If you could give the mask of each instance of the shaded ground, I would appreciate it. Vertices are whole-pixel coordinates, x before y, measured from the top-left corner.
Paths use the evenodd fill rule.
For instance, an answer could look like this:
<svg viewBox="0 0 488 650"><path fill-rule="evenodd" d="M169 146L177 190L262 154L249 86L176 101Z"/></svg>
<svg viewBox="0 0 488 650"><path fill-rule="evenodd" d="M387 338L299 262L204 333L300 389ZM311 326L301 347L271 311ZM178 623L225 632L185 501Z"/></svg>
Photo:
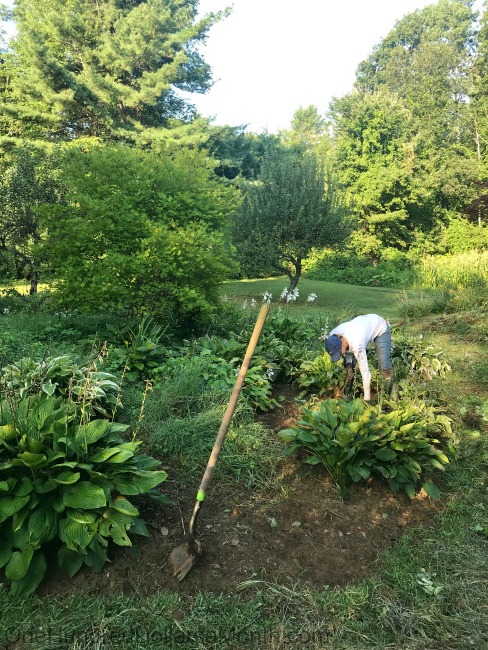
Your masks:
<svg viewBox="0 0 488 650"><path fill-rule="evenodd" d="M180 584L175 578L168 559L171 552L181 541L194 505L197 485L184 489L169 480L164 484L164 492L173 499L173 506L145 506L141 513L150 531L149 539L143 538L138 547L119 549L99 575L85 567L72 580L54 568L39 590L40 594L54 593L63 594L75 589L101 594L139 592L147 595L163 589L177 590L185 594L234 592L245 581L262 580L286 584L302 583L318 588L355 582L374 572L383 552L409 527L417 525L432 526L434 515L441 505L421 493L412 501L405 495L392 493L383 482L372 480L353 485L347 500L343 501L321 467L302 467L288 460L272 490L254 494L244 489L220 485L216 480L210 489L198 519L198 537L203 545L204 555ZM283 409L263 416L262 421L274 431L291 426L298 407L288 396Z"/></svg>

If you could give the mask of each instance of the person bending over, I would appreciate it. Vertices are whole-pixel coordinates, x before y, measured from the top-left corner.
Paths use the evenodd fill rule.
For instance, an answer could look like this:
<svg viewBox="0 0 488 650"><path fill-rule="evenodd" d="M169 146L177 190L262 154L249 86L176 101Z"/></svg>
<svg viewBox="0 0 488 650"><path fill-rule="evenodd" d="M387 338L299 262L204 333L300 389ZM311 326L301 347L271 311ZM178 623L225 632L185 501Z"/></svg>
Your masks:
<svg viewBox="0 0 488 650"><path fill-rule="evenodd" d="M378 365L383 381L385 391L395 400L398 396L398 386L395 380L391 359L391 331L389 323L383 318L375 313L358 316L351 320L340 324L331 331L325 343L326 349L330 356L332 362L336 362L347 352L352 352L357 361L362 377L365 402L371 400L370 391L371 376L367 358L367 348L370 343L374 342Z"/></svg>

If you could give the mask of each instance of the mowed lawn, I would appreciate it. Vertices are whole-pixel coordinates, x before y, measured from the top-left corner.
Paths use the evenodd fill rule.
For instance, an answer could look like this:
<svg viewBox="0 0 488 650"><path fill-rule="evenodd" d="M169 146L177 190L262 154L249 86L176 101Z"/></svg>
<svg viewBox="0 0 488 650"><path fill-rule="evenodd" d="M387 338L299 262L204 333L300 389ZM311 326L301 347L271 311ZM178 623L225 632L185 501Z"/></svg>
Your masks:
<svg viewBox="0 0 488 650"><path fill-rule="evenodd" d="M352 285L345 285L340 283L312 280L302 277L298 286L299 296L296 302L285 307L295 310L299 310L309 314L348 318L356 315L368 313L377 313L388 319L395 319L399 317L401 304L407 299L411 300L416 296L420 301L423 297L423 293L389 288ZM290 285L287 276L280 277L249 280L230 281L223 284L222 290L223 294L234 299L254 299L261 302L265 291L272 294L272 304L283 307L284 303L280 299L281 292ZM307 297L314 293L318 297L312 302L307 302Z"/></svg>

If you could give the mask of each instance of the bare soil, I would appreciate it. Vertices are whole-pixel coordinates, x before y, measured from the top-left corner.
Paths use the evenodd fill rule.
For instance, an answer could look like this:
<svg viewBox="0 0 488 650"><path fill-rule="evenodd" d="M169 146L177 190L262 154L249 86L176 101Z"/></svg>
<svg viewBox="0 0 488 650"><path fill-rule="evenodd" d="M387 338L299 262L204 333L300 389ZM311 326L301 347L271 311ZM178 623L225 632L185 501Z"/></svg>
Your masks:
<svg viewBox="0 0 488 650"><path fill-rule="evenodd" d="M165 481L164 493L174 500L172 506L157 506L141 502L142 514L151 534L133 547L116 549L109 564L98 574L85 567L72 579L53 567L38 593L64 595L76 588L95 594L133 593L150 594L163 590L176 590L187 595L201 592L230 593L247 581L262 580L288 585L300 583L315 588L338 586L356 582L378 571L382 555L410 526L433 526L434 516L442 505L421 492L411 501L406 495L392 493L385 483L374 479L353 485L347 498L343 501L322 467L316 466L307 468L292 460L282 466L279 480L273 482L273 489L257 493L213 482L198 518L198 537L203 546L203 555L184 580L178 583L169 560L170 552L181 542L192 511L198 486L182 487L176 479ZM291 426L299 408L288 394L284 408L262 416L262 420L273 432Z"/></svg>

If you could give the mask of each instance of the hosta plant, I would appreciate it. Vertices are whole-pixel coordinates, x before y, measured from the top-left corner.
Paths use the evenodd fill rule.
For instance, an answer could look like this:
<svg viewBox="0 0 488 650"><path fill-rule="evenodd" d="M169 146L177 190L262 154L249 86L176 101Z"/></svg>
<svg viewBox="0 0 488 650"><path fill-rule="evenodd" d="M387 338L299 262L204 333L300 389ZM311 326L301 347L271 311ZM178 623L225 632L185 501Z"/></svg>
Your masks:
<svg viewBox="0 0 488 650"><path fill-rule="evenodd" d="M0 372L0 394L5 393L9 395L14 399L37 395L58 396L71 399L90 414L96 413L105 417L112 417L120 403L120 388L116 377L109 373L99 371L93 366L81 366L67 355L56 357L48 357L39 362L29 358L24 358L2 368Z"/></svg>
<svg viewBox="0 0 488 650"><path fill-rule="evenodd" d="M395 339L392 349L392 361L398 376L402 378L412 374L417 376L425 380L430 380L437 375L443 377L451 370L450 364L446 358L444 350L434 345L426 343L421 336Z"/></svg>
<svg viewBox="0 0 488 650"><path fill-rule="evenodd" d="M297 381L300 387L304 389L303 393L310 392L320 396L332 392L341 388L344 383L345 375L342 361L338 363L331 363L329 353L325 352L311 361L306 361L301 364Z"/></svg>
<svg viewBox="0 0 488 650"><path fill-rule="evenodd" d="M170 381L175 372L181 371L182 366L197 358L202 361L200 369L207 388L224 393L225 395L229 394L235 384L237 375L245 353L235 341L224 341L215 347L213 340L207 338L191 349L193 351L183 356L170 358L158 373L155 385ZM254 355L248 368L242 391L242 398L254 408L266 411L275 407L279 404L272 396L272 389L273 369L264 358L258 355ZM229 354L229 350L234 349L234 344L237 357Z"/></svg>
<svg viewBox="0 0 488 650"><path fill-rule="evenodd" d="M101 570L107 560L109 541L121 546L131 546L130 534L148 534L136 507L127 497L148 493L158 497L159 493L154 488L166 479L167 473L157 468L161 464L153 458L139 453L140 440L125 441L122 435L127 427L104 419L94 419L80 424L77 410L71 401L42 394L22 399L19 403L1 402L0 407L0 563L15 595L28 595L38 587L46 571L45 547L56 546L59 565L71 577L85 564L97 571Z"/></svg>
<svg viewBox="0 0 488 650"><path fill-rule="evenodd" d="M119 328L111 324L106 325L108 332L115 337L117 343L122 343L126 351L126 377L131 380L146 379L153 379L155 371L162 365L168 354L168 348L161 343L166 330L149 316L144 316L137 325L133 327L127 326Z"/></svg>
<svg viewBox="0 0 488 650"><path fill-rule="evenodd" d="M386 478L392 491L403 490L412 498L420 486L421 475L436 469L443 470L448 458L436 445L440 442L437 436L450 433L450 422L447 417L436 414L434 410L424 405L406 405L390 403L392 410L384 412L380 406L369 405L358 399L348 402L328 399L320 403L316 409L304 408L302 414L295 427L281 431L280 436L288 444L287 455L302 452L306 455L304 462L313 465L323 463L343 496L347 494L347 487L350 482L368 478L373 474ZM422 485L431 497L439 497L438 488L429 480Z"/></svg>

